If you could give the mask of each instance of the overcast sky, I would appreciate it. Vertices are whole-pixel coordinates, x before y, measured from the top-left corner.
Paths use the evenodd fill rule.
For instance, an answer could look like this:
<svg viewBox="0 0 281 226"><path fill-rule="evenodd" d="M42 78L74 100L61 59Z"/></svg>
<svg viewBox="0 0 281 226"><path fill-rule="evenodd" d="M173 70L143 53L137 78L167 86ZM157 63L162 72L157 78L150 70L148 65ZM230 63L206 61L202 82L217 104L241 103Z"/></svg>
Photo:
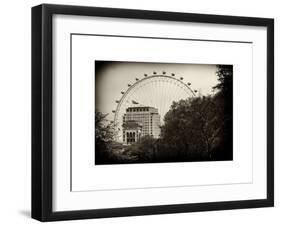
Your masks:
<svg viewBox="0 0 281 226"><path fill-rule="evenodd" d="M109 113L109 119L112 120L113 116L112 110L116 109L116 104L115 100L119 100L121 97L121 91L126 91L128 87L128 83L133 84L136 78L143 78L145 74L152 75L154 71L160 74L164 71L169 75L174 72L177 78L183 77L184 83L190 82L192 89L196 89L203 95L212 94L212 87L218 83L216 73L216 65L188 64L151 63L135 62L103 62L97 61L95 64L95 69L96 105L96 109L104 113ZM148 98L151 98L155 102L161 101L159 95L148 95ZM178 92L176 86L174 87L169 87L169 89L176 89L168 92ZM151 87L151 94L153 93L153 87ZM163 92L167 92L167 90L163 90Z"/></svg>

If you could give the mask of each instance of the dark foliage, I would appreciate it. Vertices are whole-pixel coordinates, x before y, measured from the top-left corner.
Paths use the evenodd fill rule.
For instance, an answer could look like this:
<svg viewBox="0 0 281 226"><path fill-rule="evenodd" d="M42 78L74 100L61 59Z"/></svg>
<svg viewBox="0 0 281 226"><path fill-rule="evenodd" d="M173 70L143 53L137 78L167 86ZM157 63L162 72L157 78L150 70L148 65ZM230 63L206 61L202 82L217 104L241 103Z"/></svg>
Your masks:
<svg viewBox="0 0 281 226"><path fill-rule="evenodd" d="M98 164L104 164L109 162L107 161L113 161L111 152L112 148L116 146L116 142L115 144L114 139L115 129L113 123L108 122L106 119L107 114L102 114L101 112L97 111L95 113L95 163Z"/></svg>

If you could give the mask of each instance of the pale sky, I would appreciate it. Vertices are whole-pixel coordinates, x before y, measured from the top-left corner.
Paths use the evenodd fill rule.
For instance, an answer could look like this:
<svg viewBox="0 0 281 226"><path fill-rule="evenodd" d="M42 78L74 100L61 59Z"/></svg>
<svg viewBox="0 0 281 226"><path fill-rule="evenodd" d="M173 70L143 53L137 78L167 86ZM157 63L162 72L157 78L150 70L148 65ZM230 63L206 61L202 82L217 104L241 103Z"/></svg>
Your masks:
<svg viewBox="0 0 281 226"><path fill-rule="evenodd" d="M111 111L116 109L117 104L115 101L120 99L122 96L121 91L125 92L128 88L128 84L132 84L136 82L136 78L142 79L145 74L152 75L154 71L161 75L164 70L168 76L174 73L176 78L183 77L183 82L190 82L192 90L196 89L203 95L212 94L212 87L216 85L218 82L216 74L216 65L192 64L157 63L129 62L114 62L110 61L102 64L95 63L96 69L95 73L96 101L96 109L104 113L108 113L108 119L113 120L114 115ZM151 103L150 106L154 103L159 106L159 103L171 98L171 94L176 95L175 98L180 98L182 93L176 85L170 85L168 86L164 84L161 90L161 84L157 83L154 83L143 89L142 94L147 100L150 99L146 104ZM162 113L161 117L163 117L171 103L166 103L166 106ZM142 98L137 96L141 94L140 88L139 91L135 93L134 99L140 99ZM157 107L156 105L151 107Z"/></svg>

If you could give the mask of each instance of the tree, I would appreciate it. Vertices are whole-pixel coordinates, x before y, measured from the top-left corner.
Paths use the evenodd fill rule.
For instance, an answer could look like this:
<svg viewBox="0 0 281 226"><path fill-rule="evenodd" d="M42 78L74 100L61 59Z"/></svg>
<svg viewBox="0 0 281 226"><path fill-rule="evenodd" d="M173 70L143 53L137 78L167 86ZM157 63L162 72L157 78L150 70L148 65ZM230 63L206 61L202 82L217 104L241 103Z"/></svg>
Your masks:
<svg viewBox="0 0 281 226"><path fill-rule="evenodd" d="M101 164L106 162L109 161L112 155L111 150L114 143L115 129L115 128L114 124L110 122L106 119L107 115L102 113L96 110L95 115L95 144L96 154L95 159L96 163Z"/></svg>
<svg viewBox="0 0 281 226"><path fill-rule="evenodd" d="M219 83L213 88L218 91L214 97L214 101L223 108L223 113L222 117L223 122L223 138L220 145L221 148L217 150L218 158L225 159L233 159L233 151L232 153L233 147L233 65L218 65L216 75L217 73Z"/></svg>
<svg viewBox="0 0 281 226"><path fill-rule="evenodd" d="M219 139L222 128L222 122L219 113L220 109L213 101L211 96L206 97L198 97L185 100L181 100L172 104L171 108L165 116L164 121L164 125L161 129L163 142L167 142L167 145L171 151L175 152L181 158L188 158L192 160L207 158L212 158L212 151L215 147Z"/></svg>
<svg viewBox="0 0 281 226"><path fill-rule="evenodd" d="M218 65L217 68L216 75L217 73L219 83L215 86L213 88L218 90L221 91L221 94L226 95L227 97L227 95L231 96L233 92L233 65Z"/></svg>

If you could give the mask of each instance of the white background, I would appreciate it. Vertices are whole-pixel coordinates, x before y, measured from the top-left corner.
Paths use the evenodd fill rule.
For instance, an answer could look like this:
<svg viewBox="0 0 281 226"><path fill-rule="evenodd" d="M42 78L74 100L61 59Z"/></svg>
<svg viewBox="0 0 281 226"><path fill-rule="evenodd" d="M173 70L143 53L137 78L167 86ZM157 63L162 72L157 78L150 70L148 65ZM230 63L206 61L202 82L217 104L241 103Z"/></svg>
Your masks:
<svg viewBox="0 0 281 226"><path fill-rule="evenodd" d="M30 61L30 34L31 30L30 23L30 7L42 2L33 0L31 1L7 1L1 3L1 32L0 53L1 61L0 101L1 105L0 118L0 148L1 152L0 165L0 176L1 180L0 193L0 225L35 225L40 223L29 218L30 212L30 159L31 155L30 116L31 103L30 98L31 93ZM226 225L248 224L255 225L277 225L280 218L281 205L280 189L281 181L280 176L281 168L279 163L275 165L276 178L276 195L275 208L270 208L193 213L138 217L62 222L58 222L53 224L68 225L170 225L195 225ZM279 41L281 37L280 23L281 17L278 1L253 1L233 0L228 2L221 0L206 1L196 0L192 1L180 0L167 1L145 0L139 1L135 0L121 1L114 0L100 1L49 1L47 3L86 5L129 8L150 9L159 10L217 14L225 14L242 16L275 17L275 41L275 63L279 62L281 46ZM280 117L276 117L275 129L276 133L275 162L279 162L281 143L278 138L281 134L281 124ZM281 106L276 104L280 103L281 91L276 89L275 114L281 116ZM275 71L276 76L275 87L280 83L280 79L277 75L281 73L281 67L276 64Z"/></svg>

